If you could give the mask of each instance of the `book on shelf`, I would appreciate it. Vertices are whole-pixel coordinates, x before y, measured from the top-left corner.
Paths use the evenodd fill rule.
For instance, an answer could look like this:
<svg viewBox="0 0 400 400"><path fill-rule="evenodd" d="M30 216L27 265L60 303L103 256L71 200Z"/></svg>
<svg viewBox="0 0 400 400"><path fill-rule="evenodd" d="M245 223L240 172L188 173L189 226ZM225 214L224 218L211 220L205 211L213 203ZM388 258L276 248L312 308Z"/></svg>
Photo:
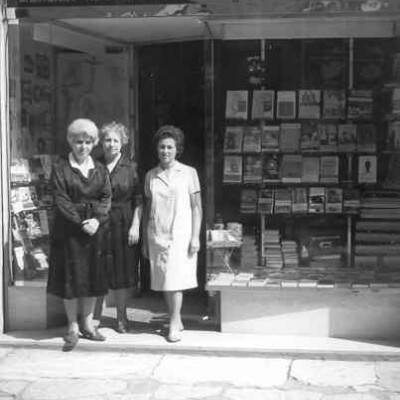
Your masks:
<svg viewBox="0 0 400 400"><path fill-rule="evenodd" d="M261 130L259 126L248 126L244 128L243 145L243 152L261 152Z"/></svg>
<svg viewBox="0 0 400 400"><path fill-rule="evenodd" d="M341 188L332 188L330 187L325 189L326 199L325 208L325 212L330 213L342 213L343 209L343 189Z"/></svg>
<svg viewBox="0 0 400 400"><path fill-rule="evenodd" d="M226 104L225 115L226 119L232 119L247 120L248 114L248 91L242 90L238 90L236 91L227 91L226 96Z"/></svg>
<svg viewBox="0 0 400 400"><path fill-rule="evenodd" d="M334 151L333 152L337 151L338 145L338 126L335 124L327 123L322 125L320 135L320 150L323 151L330 152Z"/></svg>
<svg viewBox="0 0 400 400"><path fill-rule="evenodd" d="M274 210L276 214L290 214L292 210L292 199L291 190L288 188L276 188L275 193L275 205Z"/></svg>
<svg viewBox="0 0 400 400"><path fill-rule="evenodd" d="M299 90L299 110L298 108L299 119L319 119L321 111L321 91L314 89L306 90L308 89Z"/></svg>
<svg viewBox="0 0 400 400"><path fill-rule="evenodd" d="M335 155L331 156L320 156L320 183L337 183L339 180L339 157Z"/></svg>
<svg viewBox="0 0 400 400"><path fill-rule="evenodd" d="M321 125L314 121L304 121L301 123L300 142L300 147L301 151L318 151L320 147L320 133Z"/></svg>
<svg viewBox="0 0 400 400"><path fill-rule="evenodd" d="M243 132L244 128L241 126L228 126L225 128L224 143L224 152L227 153L231 153L240 152L242 151L243 139Z"/></svg>
<svg viewBox="0 0 400 400"><path fill-rule="evenodd" d="M296 187L292 189L292 213L306 213L308 210L308 205L307 188L303 187Z"/></svg>
<svg viewBox="0 0 400 400"><path fill-rule="evenodd" d="M28 159L22 158L14 158L11 160L10 169L10 174L11 182L18 182L27 183L31 182L32 179Z"/></svg>
<svg viewBox="0 0 400 400"><path fill-rule="evenodd" d="M263 159L262 163L263 173L263 182L280 182L281 159L281 157L279 154L267 153L263 153Z"/></svg>
<svg viewBox="0 0 400 400"><path fill-rule="evenodd" d="M358 157L358 182L363 183L377 183L377 155L364 155Z"/></svg>
<svg viewBox="0 0 400 400"><path fill-rule="evenodd" d="M243 163L244 164L243 169L243 183L261 183L263 177L262 158L261 154L259 155L254 154L250 155L245 155Z"/></svg>
<svg viewBox="0 0 400 400"><path fill-rule="evenodd" d="M344 212L358 212L359 209L361 205L361 194L359 189L353 188L345 188L343 192L343 208Z"/></svg>
<svg viewBox="0 0 400 400"><path fill-rule="evenodd" d="M259 119L274 119L274 112L275 92L272 90L253 90L252 113L252 120Z"/></svg>
<svg viewBox="0 0 400 400"><path fill-rule="evenodd" d="M310 187L309 189L308 208L308 212L311 213L324 213L325 211L325 188L323 187Z"/></svg>
<svg viewBox="0 0 400 400"><path fill-rule="evenodd" d="M277 91L277 106L276 119L296 119L296 91Z"/></svg>
<svg viewBox="0 0 400 400"><path fill-rule="evenodd" d="M320 180L320 157L318 157L304 156L302 160L302 179L301 177L302 182L309 183L318 183Z"/></svg>
<svg viewBox="0 0 400 400"><path fill-rule="evenodd" d="M387 146L388 150L400 150L400 120L395 120L397 121L391 121L388 123L387 132Z"/></svg>
<svg viewBox="0 0 400 400"><path fill-rule="evenodd" d="M371 123L356 124L357 138L357 151L362 152L375 152L376 150L377 134L375 125Z"/></svg>
<svg viewBox="0 0 400 400"><path fill-rule="evenodd" d="M36 187L32 186L22 186L11 188L10 198L11 208L14 213L17 213L21 211L34 209L38 207L38 197Z"/></svg>
<svg viewBox="0 0 400 400"><path fill-rule="evenodd" d="M264 125L261 129L261 146L263 151L279 151L280 133L280 126L278 125Z"/></svg>
<svg viewBox="0 0 400 400"><path fill-rule="evenodd" d="M357 143L357 134L356 125L352 124L338 124L338 151L355 151Z"/></svg>
<svg viewBox="0 0 400 400"><path fill-rule="evenodd" d="M274 212L274 200L275 196L274 189L270 188L271 189L262 189L259 196L258 201L258 212L262 213L263 214L273 214Z"/></svg>
<svg viewBox="0 0 400 400"><path fill-rule="evenodd" d="M28 211L22 211L16 214L15 215L17 227L19 231L24 233L24 236L30 239L35 239L49 234L49 224L46 210L30 210Z"/></svg>
<svg viewBox="0 0 400 400"><path fill-rule="evenodd" d="M281 173L281 181L285 183L300 183L302 178L302 156L300 155L284 154L282 158Z"/></svg>
<svg viewBox="0 0 400 400"><path fill-rule="evenodd" d="M301 123L282 123L280 127L280 150L283 152L298 152L299 148L300 135L301 129Z"/></svg>
<svg viewBox="0 0 400 400"><path fill-rule="evenodd" d="M242 183L242 168L243 170L242 161L242 155L224 155L223 183Z"/></svg>
<svg viewBox="0 0 400 400"><path fill-rule="evenodd" d="M330 119L345 119L346 101L346 94L344 90L323 90L323 118Z"/></svg>
<svg viewBox="0 0 400 400"><path fill-rule="evenodd" d="M347 117L350 119L368 119L372 117L373 107L373 99L371 90L365 90L353 89L349 91L347 101Z"/></svg>
<svg viewBox="0 0 400 400"><path fill-rule="evenodd" d="M254 189L249 189L245 188L241 190L240 212L243 213L255 213L257 212L257 208L258 198L257 191Z"/></svg>

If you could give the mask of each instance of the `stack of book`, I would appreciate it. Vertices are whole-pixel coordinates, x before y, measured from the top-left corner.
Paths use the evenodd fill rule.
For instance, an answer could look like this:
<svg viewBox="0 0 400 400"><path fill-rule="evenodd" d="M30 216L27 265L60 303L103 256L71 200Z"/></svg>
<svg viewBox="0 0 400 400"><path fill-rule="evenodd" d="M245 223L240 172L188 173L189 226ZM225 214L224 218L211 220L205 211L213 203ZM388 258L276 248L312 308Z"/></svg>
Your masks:
<svg viewBox="0 0 400 400"><path fill-rule="evenodd" d="M263 235L263 245L265 261L265 264L267 268L279 269L283 268L283 260L280 239L280 235L279 230L271 229L266 229Z"/></svg>
<svg viewBox="0 0 400 400"><path fill-rule="evenodd" d="M275 203L274 210L276 214L290 214L292 210L292 199L291 190L288 188L277 188L275 192Z"/></svg>
<svg viewBox="0 0 400 400"><path fill-rule="evenodd" d="M299 266L299 262L298 247L296 241L292 240L282 240L281 244L282 248L282 252L284 265L284 268L298 267Z"/></svg>

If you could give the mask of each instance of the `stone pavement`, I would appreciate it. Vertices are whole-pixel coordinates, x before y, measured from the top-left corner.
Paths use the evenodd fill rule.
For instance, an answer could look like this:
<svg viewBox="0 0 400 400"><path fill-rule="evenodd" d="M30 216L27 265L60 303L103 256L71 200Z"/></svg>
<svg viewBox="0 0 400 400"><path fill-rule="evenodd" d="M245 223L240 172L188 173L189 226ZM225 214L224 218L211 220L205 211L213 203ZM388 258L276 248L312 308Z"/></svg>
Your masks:
<svg viewBox="0 0 400 400"><path fill-rule="evenodd" d="M60 352L62 342L58 335L62 331L16 332L0 336L0 400L183 400L190 399L203 400L400 400L400 351L398 347L333 339L259 337L255 335L232 335L216 332L204 332L186 331L183 341L178 344L167 344L162 336L148 333L132 335L113 335L112 329L102 328L102 332L107 336L107 345L81 340L73 353ZM246 347L253 350L246 353Z"/></svg>

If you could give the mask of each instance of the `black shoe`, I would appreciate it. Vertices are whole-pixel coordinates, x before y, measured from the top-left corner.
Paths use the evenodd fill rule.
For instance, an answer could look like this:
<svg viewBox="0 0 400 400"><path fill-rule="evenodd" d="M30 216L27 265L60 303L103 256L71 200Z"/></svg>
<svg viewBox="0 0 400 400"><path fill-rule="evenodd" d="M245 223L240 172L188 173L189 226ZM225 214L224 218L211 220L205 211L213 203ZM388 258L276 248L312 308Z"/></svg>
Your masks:
<svg viewBox="0 0 400 400"><path fill-rule="evenodd" d="M79 339L79 335L78 332L68 332L63 338L65 342L62 348L62 351L67 352L72 351L75 347L77 344Z"/></svg>
<svg viewBox="0 0 400 400"><path fill-rule="evenodd" d="M80 330L83 337L84 338L93 341L97 341L102 342L106 340L106 338L99 332L97 328L96 327L93 331L89 331L85 329L81 328Z"/></svg>

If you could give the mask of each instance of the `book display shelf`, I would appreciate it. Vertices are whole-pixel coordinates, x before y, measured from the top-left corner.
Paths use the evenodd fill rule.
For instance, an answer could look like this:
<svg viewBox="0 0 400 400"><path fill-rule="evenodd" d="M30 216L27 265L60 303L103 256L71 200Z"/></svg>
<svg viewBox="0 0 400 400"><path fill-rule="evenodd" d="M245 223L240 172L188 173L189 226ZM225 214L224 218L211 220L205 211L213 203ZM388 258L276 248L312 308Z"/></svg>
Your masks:
<svg viewBox="0 0 400 400"><path fill-rule="evenodd" d="M400 288L400 47L395 39L310 39L304 40L246 41L221 43L216 51L216 136L214 140L215 171L215 212L226 222L241 225L241 247L232 252L229 268L216 262L209 245L208 289L238 287L245 289L286 288Z"/></svg>

